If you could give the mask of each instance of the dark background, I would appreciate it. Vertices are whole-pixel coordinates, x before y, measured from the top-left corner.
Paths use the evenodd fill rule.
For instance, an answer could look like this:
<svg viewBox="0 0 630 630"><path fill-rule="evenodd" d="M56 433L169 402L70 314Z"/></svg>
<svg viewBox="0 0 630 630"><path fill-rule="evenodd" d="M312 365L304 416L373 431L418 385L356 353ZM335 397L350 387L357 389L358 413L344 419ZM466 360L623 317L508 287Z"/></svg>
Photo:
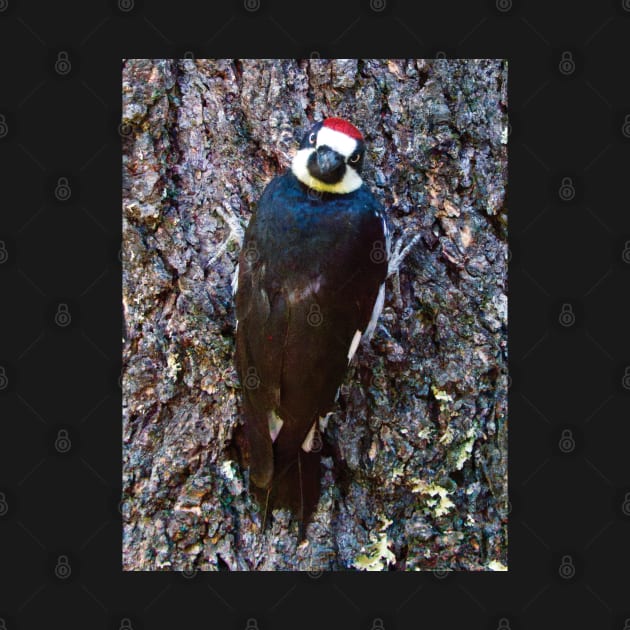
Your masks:
<svg viewBox="0 0 630 630"><path fill-rule="evenodd" d="M0 0L0 172L3 196L0 211L0 567L0 629L47 627L132 629L184 627L217 628L475 628L629 628L630 504L629 442L630 355L628 282L630 278L630 212L626 201L630 144L630 86L627 75L630 41L630 1L592 2L580 10L575 2L537 3L508 0L421 4L396 0L297 4L273 0L167 4L135 0L51 3ZM198 57L344 57L504 57L510 60L510 357L510 532L508 573L338 574L125 574L121 573L120 456L120 133L121 57L178 57L188 54Z"/></svg>

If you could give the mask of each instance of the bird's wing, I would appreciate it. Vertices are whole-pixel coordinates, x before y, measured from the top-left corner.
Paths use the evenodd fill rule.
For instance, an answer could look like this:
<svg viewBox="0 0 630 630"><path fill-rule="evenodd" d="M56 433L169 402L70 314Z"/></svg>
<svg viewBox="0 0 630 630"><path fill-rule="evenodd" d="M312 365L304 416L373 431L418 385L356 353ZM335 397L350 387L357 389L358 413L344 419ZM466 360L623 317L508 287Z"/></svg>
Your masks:
<svg viewBox="0 0 630 630"><path fill-rule="evenodd" d="M265 280L266 264L260 255L247 255L247 236L239 265L238 289L236 295L237 332L236 337L236 362L243 393L244 426L249 445L250 477L257 487L267 487L272 480L273 470L272 436L269 430L274 421L273 411L279 407L283 349L287 333L288 313L281 292L269 292Z"/></svg>

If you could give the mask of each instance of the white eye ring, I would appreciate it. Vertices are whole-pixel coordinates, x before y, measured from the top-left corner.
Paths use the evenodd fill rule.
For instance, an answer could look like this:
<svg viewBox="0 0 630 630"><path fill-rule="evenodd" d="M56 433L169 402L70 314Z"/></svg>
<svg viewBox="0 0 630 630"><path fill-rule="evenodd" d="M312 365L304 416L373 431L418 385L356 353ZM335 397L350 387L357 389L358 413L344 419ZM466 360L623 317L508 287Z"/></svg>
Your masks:
<svg viewBox="0 0 630 630"><path fill-rule="evenodd" d="M351 160L348 160L352 163L356 163L358 162L360 158L360 154L357 154L357 155L349 159Z"/></svg>
<svg viewBox="0 0 630 630"><path fill-rule="evenodd" d="M310 134L309 139L310 144L315 144L315 134L314 132Z"/></svg>

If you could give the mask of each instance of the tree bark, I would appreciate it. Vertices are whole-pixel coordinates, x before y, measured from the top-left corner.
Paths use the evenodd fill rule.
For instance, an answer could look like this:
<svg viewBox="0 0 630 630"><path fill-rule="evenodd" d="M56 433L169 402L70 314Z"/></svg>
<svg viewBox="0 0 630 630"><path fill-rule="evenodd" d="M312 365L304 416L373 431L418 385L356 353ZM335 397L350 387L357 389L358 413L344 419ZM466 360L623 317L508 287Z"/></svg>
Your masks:
<svg viewBox="0 0 630 630"><path fill-rule="evenodd" d="M123 389L123 563L126 570L324 570L505 569L507 550L507 221L505 199L507 168L507 63L497 60L305 60L126 60L123 71L123 293L125 331ZM302 545L294 518L280 510L264 535L259 531L260 516L247 491L247 471L238 464L233 440L239 421L240 389L233 362L235 318L231 284L243 231L267 182L288 168L301 134L314 121L333 115L347 118L363 132L367 143L365 182L386 207L398 245L412 244L398 274L388 280L385 308L370 347L361 348L350 367L325 435L321 501Z"/></svg>

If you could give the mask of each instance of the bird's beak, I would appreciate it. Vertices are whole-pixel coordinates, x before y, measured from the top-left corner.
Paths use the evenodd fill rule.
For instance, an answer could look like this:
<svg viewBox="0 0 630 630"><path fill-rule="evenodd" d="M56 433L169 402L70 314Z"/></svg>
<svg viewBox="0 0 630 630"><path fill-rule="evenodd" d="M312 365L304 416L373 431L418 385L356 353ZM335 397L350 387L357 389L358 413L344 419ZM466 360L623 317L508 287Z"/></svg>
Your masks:
<svg viewBox="0 0 630 630"><path fill-rule="evenodd" d="M325 175L334 172L344 161L343 156L329 147L325 146L322 146L317 149L316 158L317 156L317 163L321 174Z"/></svg>

